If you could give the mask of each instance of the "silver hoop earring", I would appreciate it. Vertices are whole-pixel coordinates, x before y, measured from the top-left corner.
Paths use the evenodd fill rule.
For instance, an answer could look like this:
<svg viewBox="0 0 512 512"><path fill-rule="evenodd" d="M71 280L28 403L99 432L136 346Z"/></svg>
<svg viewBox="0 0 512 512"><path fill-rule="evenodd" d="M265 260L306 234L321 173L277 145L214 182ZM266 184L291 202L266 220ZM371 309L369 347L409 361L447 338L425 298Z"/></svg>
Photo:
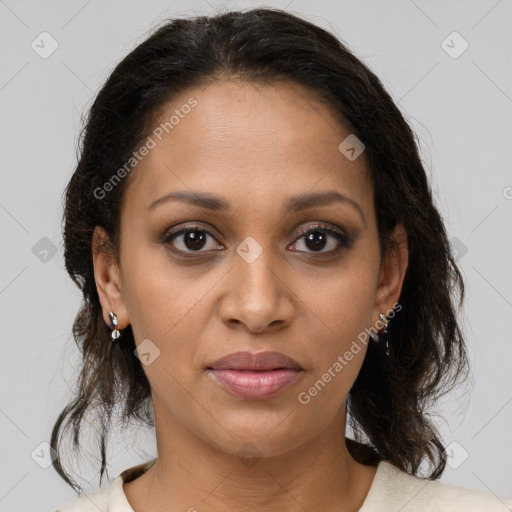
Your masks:
<svg viewBox="0 0 512 512"><path fill-rule="evenodd" d="M114 341L120 337L120 332L118 328L117 329L118 323L118 319L116 314L111 311L110 310L109 315L110 321L113 329L111 333L112 340Z"/></svg>
<svg viewBox="0 0 512 512"><path fill-rule="evenodd" d="M387 327L389 322L387 317L381 313L379 313L379 317L383 324L383 329L377 333L370 332L370 335L373 341L377 344L384 344L386 351L386 356L389 356L389 344Z"/></svg>

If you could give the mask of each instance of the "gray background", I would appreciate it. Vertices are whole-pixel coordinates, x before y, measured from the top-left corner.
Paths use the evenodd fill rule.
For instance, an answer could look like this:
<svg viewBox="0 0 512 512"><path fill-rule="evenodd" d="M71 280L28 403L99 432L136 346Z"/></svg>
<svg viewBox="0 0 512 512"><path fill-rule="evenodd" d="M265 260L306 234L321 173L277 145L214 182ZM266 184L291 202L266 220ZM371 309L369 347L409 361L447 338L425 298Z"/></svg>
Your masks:
<svg viewBox="0 0 512 512"><path fill-rule="evenodd" d="M47 443L54 421L71 396L75 384L77 351L69 332L81 297L64 270L60 227L62 192L73 170L80 118L108 73L126 53L142 41L155 23L166 17L211 13L218 7L254 7L258 5L284 7L335 33L379 76L419 136L422 156L431 177L438 207L442 213L467 284L467 298L462 316L473 366L473 384L442 400L438 422L447 443L453 443L443 481L512 497L510 461L512 453L512 380L510 376L512 316L512 185L511 158L512 110L511 35L512 1L335 1L212 2L28 1L0 0L0 104L2 119L0 126L1 155L0 222L1 229L0 302L1 327L0 418L1 437L0 511L49 510L77 497L50 466ZM111 478L130 466L152 457L156 450L152 431L134 431L114 434L109 449ZM82 451L81 484L86 490L99 485L90 452ZM59 43L56 51L44 60L30 45L45 30ZM447 54L441 43L455 30L470 46L457 59ZM452 52L460 52L462 39L447 39Z"/></svg>

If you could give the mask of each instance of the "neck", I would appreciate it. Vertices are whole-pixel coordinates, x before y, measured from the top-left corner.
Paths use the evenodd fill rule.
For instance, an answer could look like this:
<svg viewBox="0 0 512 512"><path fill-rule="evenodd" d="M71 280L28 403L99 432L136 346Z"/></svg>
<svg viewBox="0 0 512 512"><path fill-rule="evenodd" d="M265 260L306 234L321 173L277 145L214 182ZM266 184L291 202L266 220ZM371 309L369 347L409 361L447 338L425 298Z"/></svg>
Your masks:
<svg viewBox="0 0 512 512"><path fill-rule="evenodd" d="M286 510L290 512L341 511L357 511L361 506L371 485L376 468L359 464L352 457L345 446L345 410L342 410L319 436L282 453L264 457L253 444L248 443L240 450L229 453L214 446L167 418L165 422L159 421L162 417L155 413L158 451L157 461L147 472L135 480L124 485L125 493L135 512L156 512L174 510L201 510L207 509L211 512L232 512L242 509L270 512Z"/></svg>

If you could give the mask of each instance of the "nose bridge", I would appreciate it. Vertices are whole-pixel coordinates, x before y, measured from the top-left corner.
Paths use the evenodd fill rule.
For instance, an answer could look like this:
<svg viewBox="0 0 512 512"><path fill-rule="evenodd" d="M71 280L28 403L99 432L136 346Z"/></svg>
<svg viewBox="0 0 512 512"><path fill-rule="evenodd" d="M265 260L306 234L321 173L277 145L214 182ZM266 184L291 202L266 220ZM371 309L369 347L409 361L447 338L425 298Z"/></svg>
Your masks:
<svg viewBox="0 0 512 512"><path fill-rule="evenodd" d="M238 284L237 288L245 297L252 297L256 300L271 300L279 291L280 286L276 281L275 256L272 252L271 244L266 242L265 247L252 236L248 236L236 249L236 255L234 255L234 267L235 277Z"/></svg>
<svg viewBox="0 0 512 512"><path fill-rule="evenodd" d="M230 273L230 280L229 293L225 298L222 310L224 320L231 321L237 320L244 323L252 330L263 330L266 326L279 320L283 321L288 319L292 309L290 303L286 298L287 290L279 276L279 270L275 264L278 258L274 253L270 243L262 245L253 237L249 236L240 243L233 255L233 267Z"/></svg>

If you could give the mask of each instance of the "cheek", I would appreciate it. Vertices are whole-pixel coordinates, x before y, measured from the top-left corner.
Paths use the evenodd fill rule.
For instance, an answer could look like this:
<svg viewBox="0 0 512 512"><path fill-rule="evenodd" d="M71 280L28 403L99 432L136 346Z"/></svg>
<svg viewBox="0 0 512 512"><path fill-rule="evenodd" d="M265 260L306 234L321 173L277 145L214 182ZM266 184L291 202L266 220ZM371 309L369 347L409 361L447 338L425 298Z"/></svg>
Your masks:
<svg viewBox="0 0 512 512"><path fill-rule="evenodd" d="M147 344L142 348L149 347L149 352L154 351L158 358L144 367L152 386L157 389L160 385L166 388L175 386L174 377L181 381L190 383L194 375L204 363L204 356L201 356L201 345L197 343L211 318L211 290L221 277L207 274L197 269L184 269L171 264L168 255L158 249L138 254L134 251L126 262L123 289L136 346L148 339L155 345Z"/></svg>
<svg viewBox="0 0 512 512"><path fill-rule="evenodd" d="M341 349L366 328L370 326L375 300L375 281L371 267L367 267L349 267L332 274L328 280L324 280L322 287L318 286L317 292L309 295L308 302L311 309L326 326L328 333L332 333L330 345L332 349Z"/></svg>
<svg viewBox="0 0 512 512"><path fill-rule="evenodd" d="M369 337L366 331L371 325L371 319L375 298L374 282L371 271L361 269L361 272L354 269L350 272L343 271L332 275L332 279L324 283L324 287L320 294L319 288L306 302L314 314L308 324L308 344L319 349L311 351L312 372L301 390L306 394L304 401L335 408L344 400L357 376L364 360Z"/></svg>
<svg viewBox="0 0 512 512"><path fill-rule="evenodd" d="M340 322L340 328L334 333L330 332L325 334L321 344L322 349L315 351L317 355L310 372L306 374L303 383L297 391L296 398L304 413L308 415L312 422L319 425L325 421L325 415L330 414L332 418L337 414L344 403L363 363L366 354L367 344L364 340L358 339L359 330L356 325L348 325L351 319L347 319L346 323Z"/></svg>
<svg viewBox="0 0 512 512"><path fill-rule="evenodd" d="M147 338L153 339L157 344L167 344L184 325L190 322L190 318L196 316L195 311L205 293L205 283L191 278L188 273L170 263L170 257L162 247L151 247L131 250L127 242L123 268L123 293L135 338L137 342Z"/></svg>

